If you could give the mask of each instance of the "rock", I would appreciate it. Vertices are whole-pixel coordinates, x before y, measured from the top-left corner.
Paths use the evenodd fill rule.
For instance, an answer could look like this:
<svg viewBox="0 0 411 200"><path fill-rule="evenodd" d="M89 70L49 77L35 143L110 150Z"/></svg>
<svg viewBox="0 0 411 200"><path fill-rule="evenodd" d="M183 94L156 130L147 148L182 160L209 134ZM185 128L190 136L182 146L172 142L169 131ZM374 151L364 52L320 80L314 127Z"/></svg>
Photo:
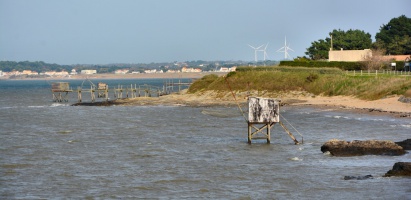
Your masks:
<svg viewBox="0 0 411 200"><path fill-rule="evenodd" d="M403 96L402 96L397 100L403 103L411 103L411 98Z"/></svg>
<svg viewBox="0 0 411 200"><path fill-rule="evenodd" d="M373 176L371 175L368 175L364 176L344 176L344 180L362 180L369 179L373 179Z"/></svg>
<svg viewBox="0 0 411 200"><path fill-rule="evenodd" d="M400 146L405 150L411 150L411 139L409 139L399 142L395 142L396 144Z"/></svg>
<svg viewBox="0 0 411 200"><path fill-rule="evenodd" d="M386 177L395 176L411 176L411 162L399 162L395 163L392 169L393 170L389 170L384 176Z"/></svg>
<svg viewBox="0 0 411 200"><path fill-rule="evenodd" d="M324 152L328 151L334 156L351 156L374 155L388 155L393 156L402 155L406 153L402 147L391 141L382 141L374 140L360 141L356 140L349 142L341 140L333 139L325 143L321 146L321 150L324 154Z"/></svg>

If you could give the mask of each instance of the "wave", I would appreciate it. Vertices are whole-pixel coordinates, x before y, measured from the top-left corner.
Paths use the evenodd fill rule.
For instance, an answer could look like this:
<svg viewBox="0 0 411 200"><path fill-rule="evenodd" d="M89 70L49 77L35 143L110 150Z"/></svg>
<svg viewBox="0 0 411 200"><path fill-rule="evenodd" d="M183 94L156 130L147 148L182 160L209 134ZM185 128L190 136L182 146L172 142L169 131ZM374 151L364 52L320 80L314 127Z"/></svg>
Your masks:
<svg viewBox="0 0 411 200"><path fill-rule="evenodd" d="M212 116L214 117L225 118L237 117L241 115L240 114L239 111L234 111L236 112L229 110L209 109L205 109L201 111L202 114Z"/></svg>

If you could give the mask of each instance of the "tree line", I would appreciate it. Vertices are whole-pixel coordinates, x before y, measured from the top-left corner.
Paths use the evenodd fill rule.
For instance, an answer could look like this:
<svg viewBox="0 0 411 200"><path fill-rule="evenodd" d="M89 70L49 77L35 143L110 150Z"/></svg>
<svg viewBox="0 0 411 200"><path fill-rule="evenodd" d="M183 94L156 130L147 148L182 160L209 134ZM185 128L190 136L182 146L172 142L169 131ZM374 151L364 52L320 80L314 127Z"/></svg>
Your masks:
<svg viewBox="0 0 411 200"><path fill-rule="evenodd" d="M370 34L358 29L354 30L351 29L347 31L336 29L329 33L329 37L312 42L310 47L308 47L305 53L308 57L298 58L296 59L328 60L328 52L331 47L335 50L343 49L346 50L357 50L370 49L381 52L382 54L389 55L411 55L411 18L408 18L404 15L401 16L390 20L387 24L383 24L380 28L380 30L375 37L375 42L372 42L371 36Z"/></svg>

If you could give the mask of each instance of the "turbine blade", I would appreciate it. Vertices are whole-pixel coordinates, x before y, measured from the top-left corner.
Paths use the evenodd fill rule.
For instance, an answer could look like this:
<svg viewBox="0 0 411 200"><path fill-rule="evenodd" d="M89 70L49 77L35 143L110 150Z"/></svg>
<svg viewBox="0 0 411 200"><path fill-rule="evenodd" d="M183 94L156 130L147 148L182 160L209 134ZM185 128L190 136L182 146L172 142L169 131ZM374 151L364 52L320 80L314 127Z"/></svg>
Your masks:
<svg viewBox="0 0 411 200"><path fill-rule="evenodd" d="M260 45L262 46L257 47L257 49L259 49L265 45Z"/></svg>
<svg viewBox="0 0 411 200"><path fill-rule="evenodd" d="M256 49L256 48L248 44L248 46L249 46L254 49Z"/></svg>

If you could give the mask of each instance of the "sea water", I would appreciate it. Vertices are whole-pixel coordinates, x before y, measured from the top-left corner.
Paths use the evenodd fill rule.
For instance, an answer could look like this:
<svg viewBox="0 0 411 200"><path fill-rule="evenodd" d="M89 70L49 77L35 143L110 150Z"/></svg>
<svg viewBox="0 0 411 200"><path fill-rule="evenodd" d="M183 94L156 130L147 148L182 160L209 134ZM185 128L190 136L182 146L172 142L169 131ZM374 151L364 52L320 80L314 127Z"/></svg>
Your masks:
<svg viewBox="0 0 411 200"><path fill-rule="evenodd" d="M236 107L139 106L114 106L106 107L70 106L78 97L71 93L69 103L53 103L50 83L43 80L1 80L0 88L0 199L50 199L57 198L80 199L117 199L158 198L187 199L196 198L221 199L411 199L411 177L382 177L397 162L411 162L410 153L400 156L381 156L333 157L320 151L321 145L330 139L357 140L367 140L371 139L401 141L411 137L411 120L407 118L397 118L389 116L375 116L335 110L305 107L280 107L281 119L299 141L304 140L304 144L296 145L279 125L271 130L271 144L266 144L265 140L255 140L251 145L247 143L247 123ZM160 85L165 81L161 79L134 80L110 80L110 84L129 84L134 82ZM371 174L375 178L364 180L344 180L344 176L363 176ZM81 85L80 80L69 80L72 86Z"/></svg>

